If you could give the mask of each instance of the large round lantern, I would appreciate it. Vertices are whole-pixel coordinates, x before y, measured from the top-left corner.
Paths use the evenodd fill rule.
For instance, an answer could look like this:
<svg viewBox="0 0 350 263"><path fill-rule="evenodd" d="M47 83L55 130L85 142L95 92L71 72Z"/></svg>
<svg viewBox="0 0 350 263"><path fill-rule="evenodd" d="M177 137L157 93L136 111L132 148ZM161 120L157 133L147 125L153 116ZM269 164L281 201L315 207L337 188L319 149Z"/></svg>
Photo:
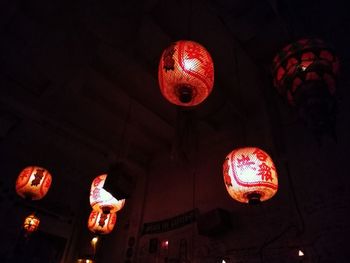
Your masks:
<svg viewBox="0 0 350 263"><path fill-rule="evenodd" d="M336 91L336 79L339 69L339 60L330 48L322 40L315 38L305 38L288 45L274 57L272 71L274 80L274 85L281 94L285 97L289 104L298 108L302 118L315 129L324 129L328 126L334 126L335 118L335 100L334 96Z"/></svg>
<svg viewBox="0 0 350 263"><path fill-rule="evenodd" d="M105 214L112 213L116 212L122 209L125 203L125 199L118 200L114 197L107 191L103 188L105 182L107 177L107 173L102 175L98 176L93 180L90 191L90 204L93 209L97 211L105 213Z"/></svg>
<svg viewBox="0 0 350 263"><path fill-rule="evenodd" d="M23 225L23 228L28 235L34 232L38 229L40 222L39 218L37 217L33 214L30 215L25 218Z"/></svg>
<svg viewBox="0 0 350 263"><path fill-rule="evenodd" d="M22 170L17 179L16 184L16 190L17 194L26 199L34 200L38 200L43 198L47 193L51 185L52 179L51 174L45 169L41 167L35 166L29 166Z"/></svg>
<svg viewBox="0 0 350 263"><path fill-rule="evenodd" d="M180 40L174 43L164 50L160 60L158 72L158 78L161 92L166 99L172 103L181 106L194 106L205 100L212 90L214 81L214 67L212 59L208 51L201 45L193 41Z"/></svg>
<svg viewBox="0 0 350 263"><path fill-rule="evenodd" d="M266 152L256 147L247 147L234 150L228 154L223 165L223 175L226 188L232 198L240 202L252 204L267 200L274 196L278 188L278 182L276 169L272 160Z"/></svg>
<svg viewBox="0 0 350 263"><path fill-rule="evenodd" d="M117 217L116 213L111 213L107 214L92 210L89 217L88 222L88 227L91 232L98 234L109 234L113 229L116 223Z"/></svg>

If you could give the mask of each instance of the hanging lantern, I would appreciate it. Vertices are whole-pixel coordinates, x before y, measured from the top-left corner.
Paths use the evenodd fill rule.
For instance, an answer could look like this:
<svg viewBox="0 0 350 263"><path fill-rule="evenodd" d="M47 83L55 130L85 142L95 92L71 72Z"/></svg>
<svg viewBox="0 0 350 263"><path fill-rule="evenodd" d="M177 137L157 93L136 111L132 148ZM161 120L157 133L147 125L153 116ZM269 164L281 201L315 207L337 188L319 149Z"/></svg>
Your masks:
<svg viewBox="0 0 350 263"><path fill-rule="evenodd" d="M38 200L43 198L47 193L51 185L52 179L51 174L45 169L41 167L35 166L29 166L22 170L17 179L16 184L16 190L17 194L26 199L34 200Z"/></svg>
<svg viewBox="0 0 350 263"><path fill-rule="evenodd" d="M335 107L336 77L339 70L339 60L332 51L321 39L314 38L302 39L294 43L288 45L280 52L274 58L272 71L274 80L274 85L277 89L287 100L290 105L297 107L302 119L315 131L331 131L335 125Z"/></svg>
<svg viewBox="0 0 350 263"><path fill-rule="evenodd" d="M90 204L93 209L97 211L102 212L107 214L116 212L122 209L125 203L125 199L118 200L112 196L109 192L104 189L103 188L105 182L107 177L107 173L102 175L98 176L93 180L91 187L90 194Z"/></svg>
<svg viewBox="0 0 350 263"><path fill-rule="evenodd" d="M28 235L34 232L38 229L40 222L39 218L37 217L33 214L30 215L26 217L23 225L23 229L24 229L27 235Z"/></svg>
<svg viewBox="0 0 350 263"><path fill-rule="evenodd" d="M274 196L278 188L278 182L276 169L272 160L268 154L259 148L253 147L247 147L245 148L235 149L229 154L227 156L223 165L223 175L226 188L232 198L240 202L254 204L267 200Z"/></svg>
<svg viewBox="0 0 350 263"><path fill-rule="evenodd" d="M111 213L107 214L93 210L91 211L88 221L88 227L91 232L98 234L109 234L113 229L116 223L117 216L116 213Z"/></svg>
<svg viewBox="0 0 350 263"><path fill-rule="evenodd" d="M172 103L181 106L194 106L205 100L212 91L214 80L214 67L212 59L208 51L201 45L192 41L181 40L174 43L164 50L160 60L158 72L158 78L161 92L166 99Z"/></svg>

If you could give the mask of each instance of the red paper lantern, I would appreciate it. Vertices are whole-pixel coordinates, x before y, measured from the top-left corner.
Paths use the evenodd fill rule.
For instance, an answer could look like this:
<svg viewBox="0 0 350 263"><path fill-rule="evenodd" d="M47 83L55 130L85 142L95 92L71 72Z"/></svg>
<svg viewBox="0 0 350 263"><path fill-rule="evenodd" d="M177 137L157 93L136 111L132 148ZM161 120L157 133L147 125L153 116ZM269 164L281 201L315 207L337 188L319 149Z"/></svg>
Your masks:
<svg viewBox="0 0 350 263"><path fill-rule="evenodd" d="M223 165L223 175L226 188L231 197L239 202L248 203L256 203L267 200L274 196L278 188L278 182L276 169L270 156L264 151L255 147L247 147L245 148L235 149L229 154L227 156Z"/></svg>
<svg viewBox="0 0 350 263"><path fill-rule="evenodd" d="M339 70L339 60L330 48L322 40L315 38L308 39L302 39L294 43L288 45L279 52L275 57L273 63L273 70L274 84L278 91L286 97L291 105L297 104L301 93L304 92L299 89L308 89L304 84L311 83L315 83L324 85L330 95L334 95L336 88L336 76Z"/></svg>
<svg viewBox="0 0 350 263"><path fill-rule="evenodd" d="M158 72L158 78L161 92L166 99L172 103L181 106L195 106L205 100L212 90L214 81L214 67L212 59L208 51L201 45L192 41L181 40L174 43L164 50L160 60Z"/></svg>
<svg viewBox="0 0 350 263"><path fill-rule="evenodd" d="M117 217L116 213L111 213L107 214L100 212L92 210L89 217L88 222L88 227L91 232L98 234L109 234L113 229L116 223Z"/></svg>
<svg viewBox="0 0 350 263"><path fill-rule="evenodd" d="M24 198L34 200L38 200L43 198L47 193L51 185L52 179L51 174L45 169L41 167L35 166L29 166L22 170L17 179L16 184L16 190L17 194Z"/></svg>
<svg viewBox="0 0 350 263"><path fill-rule="evenodd" d="M330 48L321 40L314 37L309 39L302 39L285 47L274 57L272 73L274 80L274 85L280 93L285 97L289 104L297 108L300 116L316 134L327 133L334 134L336 107L335 93L336 91L336 77L339 71L339 60Z"/></svg>
<svg viewBox="0 0 350 263"><path fill-rule="evenodd" d="M27 234L30 234L34 232L38 229L40 222L39 218L37 217L33 214L30 215L25 218L25 220L23 226L23 228Z"/></svg>
<svg viewBox="0 0 350 263"><path fill-rule="evenodd" d="M107 177L107 173L102 175L98 176L93 180L90 191L90 204L93 209L100 212L107 213L113 213L118 211L122 209L125 203L125 199L118 200L112 196L109 192L104 189L103 188L105 182Z"/></svg>

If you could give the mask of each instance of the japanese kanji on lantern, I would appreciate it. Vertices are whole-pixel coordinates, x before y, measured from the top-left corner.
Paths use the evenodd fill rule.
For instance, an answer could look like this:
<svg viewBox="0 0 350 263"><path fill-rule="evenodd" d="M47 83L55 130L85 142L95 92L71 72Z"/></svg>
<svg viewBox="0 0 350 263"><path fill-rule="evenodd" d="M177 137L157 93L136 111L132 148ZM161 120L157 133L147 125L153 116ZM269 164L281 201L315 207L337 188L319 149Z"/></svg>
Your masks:
<svg viewBox="0 0 350 263"><path fill-rule="evenodd" d="M158 78L161 92L166 99L172 103L181 106L194 106L204 101L212 91L214 80L214 67L212 59L208 51L201 45L193 41L182 40L174 43L164 50L160 60L158 72Z"/></svg>
<svg viewBox="0 0 350 263"><path fill-rule="evenodd" d="M93 181L91 185L90 194L90 204L93 209L97 211L105 213L105 214L112 213L116 212L122 209L125 203L125 199L118 200L114 197L107 191L103 188L105 182L107 177L107 174L102 174L104 175L97 176Z"/></svg>
<svg viewBox="0 0 350 263"><path fill-rule="evenodd" d="M17 194L26 199L34 200L38 200L43 198L47 193L51 185L52 179L51 174L44 168L36 166L29 166L22 170L18 177L16 181L16 190Z"/></svg>
<svg viewBox="0 0 350 263"><path fill-rule="evenodd" d="M116 213L111 213L107 214L93 210L92 210L89 217L88 222L88 229L92 232L98 234L109 234L113 229L116 223L117 217Z"/></svg>
<svg viewBox="0 0 350 263"><path fill-rule="evenodd" d="M315 38L305 38L288 45L281 50L274 58L272 70L274 85L277 89L286 99L290 105L297 107L302 118L315 129L324 129L326 125L334 126L335 118L335 105L336 77L339 71L339 60L330 47L322 40Z"/></svg>
<svg viewBox="0 0 350 263"><path fill-rule="evenodd" d="M34 232L38 229L40 222L39 218L34 215L35 214L30 214L30 215L26 217L23 224L23 228L25 231L27 235L28 235Z"/></svg>
<svg viewBox="0 0 350 263"><path fill-rule="evenodd" d="M245 148L236 149L227 155L223 165L223 176L225 185L228 192L232 198L240 202L253 204L262 201L268 200L276 194L278 187L278 182L276 169L270 156L264 151L255 147L247 147Z"/></svg>

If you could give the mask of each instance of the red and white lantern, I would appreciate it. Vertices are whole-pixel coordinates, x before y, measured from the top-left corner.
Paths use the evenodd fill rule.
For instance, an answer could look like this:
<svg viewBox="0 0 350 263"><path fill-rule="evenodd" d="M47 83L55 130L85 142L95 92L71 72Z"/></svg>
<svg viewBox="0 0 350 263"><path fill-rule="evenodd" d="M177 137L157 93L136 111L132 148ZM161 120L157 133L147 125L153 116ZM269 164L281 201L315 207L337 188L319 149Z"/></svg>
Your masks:
<svg viewBox="0 0 350 263"><path fill-rule="evenodd" d="M268 200L276 194L278 187L278 182L276 169L270 156L264 151L255 147L247 147L234 150L228 154L223 165L223 175L226 188L231 197L239 202L248 203L259 203L257 202Z"/></svg>
<svg viewBox="0 0 350 263"><path fill-rule="evenodd" d="M105 182L107 177L107 173L102 175L98 176L93 180L90 191L90 204L93 209L100 212L107 213L114 213L122 209L125 203L125 199L118 200L114 197L107 191L103 188Z"/></svg>
<svg viewBox="0 0 350 263"><path fill-rule="evenodd" d="M91 232L98 234L109 234L113 229L116 223L117 217L116 213L111 213L107 214L100 212L92 210L89 217L88 222L88 227Z"/></svg>
<svg viewBox="0 0 350 263"><path fill-rule="evenodd" d="M201 45L193 41L182 40L174 43L164 50L160 60L158 72L158 78L161 92L166 99L172 103L181 106L194 106L199 104L206 99L212 90L214 81L214 67L212 59L208 51Z"/></svg>
<svg viewBox="0 0 350 263"><path fill-rule="evenodd" d="M30 214L32 215L27 216L23 224L23 229L25 230L26 234L30 234L34 232L38 229L40 222L39 218L37 217L33 214Z"/></svg>
<svg viewBox="0 0 350 263"><path fill-rule="evenodd" d="M17 179L16 184L16 190L17 194L24 198L34 200L38 200L43 198L47 193L51 185L52 179L51 174L45 169L41 167L35 166L29 166L22 170Z"/></svg>

